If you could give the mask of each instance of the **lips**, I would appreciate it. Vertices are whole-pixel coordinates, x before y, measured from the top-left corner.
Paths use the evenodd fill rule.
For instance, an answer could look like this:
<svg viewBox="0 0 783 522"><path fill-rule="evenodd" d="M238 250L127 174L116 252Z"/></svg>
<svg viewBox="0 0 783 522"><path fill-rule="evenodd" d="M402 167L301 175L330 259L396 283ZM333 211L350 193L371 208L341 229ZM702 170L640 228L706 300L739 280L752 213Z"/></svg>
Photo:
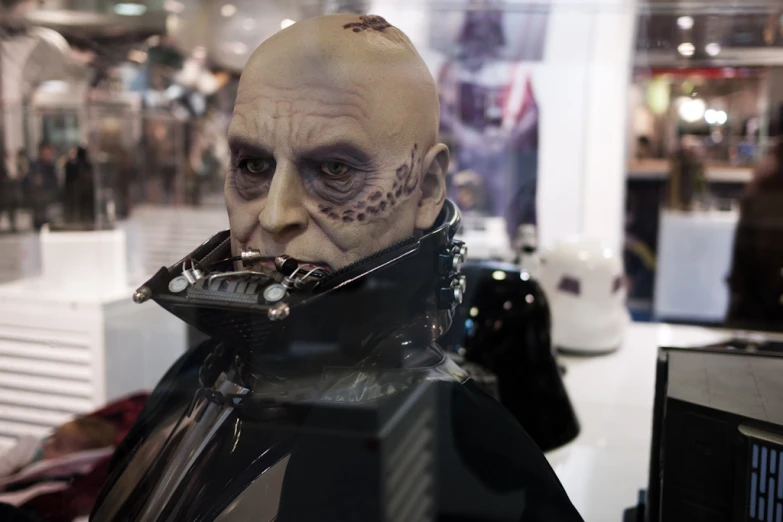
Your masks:
<svg viewBox="0 0 783 522"><path fill-rule="evenodd" d="M294 256L290 256L298 263L299 267L305 268L309 271L314 268L320 268L327 272L333 271L329 264L318 261L304 261ZM263 267L267 269L276 270L274 259L274 257L267 257L258 263L254 264L253 268Z"/></svg>

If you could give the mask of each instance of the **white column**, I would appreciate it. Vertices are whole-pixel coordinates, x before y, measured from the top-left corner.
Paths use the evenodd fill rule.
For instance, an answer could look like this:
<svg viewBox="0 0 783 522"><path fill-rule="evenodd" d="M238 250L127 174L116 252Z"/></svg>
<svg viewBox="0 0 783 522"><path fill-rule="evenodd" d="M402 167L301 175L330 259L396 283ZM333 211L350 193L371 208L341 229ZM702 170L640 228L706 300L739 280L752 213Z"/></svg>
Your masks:
<svg viewBox="0 0 783 522"><path fill-rule="evenodd" d="M586 7L573 2L554 0L544 60L536 86L541 108L541 133L538 201L541 242L545 247L573 233L599 238L618 248L622 245L624 215L628 92L630 84L635 31L635 0L608 0Z"/></svg>
<svg viewBox="0 0 783 522"><path fill-rule="evenodd" d="M0 60L2 60L2 75L0 79L2 86L1 92L3 99L5 138L5 143L0 145L5 147L8 158L13 158L18 150L24 146L23 105L23 72L29 53L34 49L35 39L24 37L20 37L0 42ZM10 165L14 169L14 162L10 160Z"/></svg>

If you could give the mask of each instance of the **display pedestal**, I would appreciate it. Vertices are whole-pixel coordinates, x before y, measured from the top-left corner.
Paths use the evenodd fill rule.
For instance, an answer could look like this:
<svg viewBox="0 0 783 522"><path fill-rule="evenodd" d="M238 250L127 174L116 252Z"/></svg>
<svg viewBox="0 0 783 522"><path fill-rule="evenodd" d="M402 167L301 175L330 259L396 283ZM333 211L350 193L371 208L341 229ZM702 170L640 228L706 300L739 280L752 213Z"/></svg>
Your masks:
<svg viewBox="0 0 783 522"><path fill-rule="evenodd" d="M127 288L128 278L125 231L121 229L105 231L51 232L46 225L40 233L42 272L42 277L54 288L65 289L90 287L96 289L99 294L119 292Z"/></svg>
<svg viewBox="0 0 783 522"><path fill-rule="evenodd" d="M127 275L124 231L116 231L51 233L45 230L41 235L42 264L44 272L41 276L0 285L0 433L0 447L11 445L19 435L45 436L55 427L76 415L86 413L126 394L153 387L169 367L186 349L186 325L152 303L137 306L131 299L133 289L126 284Z"/></svg>
<svg viewBox="0 0 783 522"><path fill-rule="evenodd" d="M663 211L661 215L654 297L654 315L658 320L691 321L716 324L723 322L728 306L729 292L726 280L731 268L734 235L739 216L737 212L705 211L684 212L676 211Z"/></svg>
<svg viewBox="0 0 783 522"><path fill-rule="evenodd" d="M17 234L6 234L0 235L0 283L34 276L40 274L39 268L40 264L40 246L38 235L33 233L19 233Z"/></svg>

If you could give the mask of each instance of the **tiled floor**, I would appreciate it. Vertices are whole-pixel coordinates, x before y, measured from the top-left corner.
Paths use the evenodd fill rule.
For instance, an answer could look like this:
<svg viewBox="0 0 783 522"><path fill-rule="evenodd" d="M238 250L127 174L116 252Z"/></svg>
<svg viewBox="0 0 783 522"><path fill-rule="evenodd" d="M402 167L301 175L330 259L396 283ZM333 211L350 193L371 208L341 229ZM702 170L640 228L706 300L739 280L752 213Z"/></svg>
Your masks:
<svg viewBox="0 0 783 522"><path fill-rule="evenodd" d="M651 323L634 323L629 329L623 347L613 354L593 357L565 357L561 359L567 370L565 382L581 424L581 432L576 441L547 455L574 504L587 522L608 522L621 521L624 509L635 505L639 490L646 488L649 461L657 347L661 345L676 345L681 346L705 344L731 336L727 331L697 327L662 325Z"/></svg>

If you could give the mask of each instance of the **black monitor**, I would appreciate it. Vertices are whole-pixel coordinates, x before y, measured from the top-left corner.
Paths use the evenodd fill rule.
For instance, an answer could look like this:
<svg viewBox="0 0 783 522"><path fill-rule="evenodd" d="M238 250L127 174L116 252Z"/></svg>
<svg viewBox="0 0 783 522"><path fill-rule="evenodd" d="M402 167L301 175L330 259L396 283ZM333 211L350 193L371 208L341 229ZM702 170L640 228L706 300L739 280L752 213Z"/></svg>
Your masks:
<svg viewBox="0 0 783 522"><path fill-rule="evenodd" d="M701 348L660 348L657 369L649 482L644 505L635 519L640 521L783 522L783 358L776 344L737 339Z"/></svg>

